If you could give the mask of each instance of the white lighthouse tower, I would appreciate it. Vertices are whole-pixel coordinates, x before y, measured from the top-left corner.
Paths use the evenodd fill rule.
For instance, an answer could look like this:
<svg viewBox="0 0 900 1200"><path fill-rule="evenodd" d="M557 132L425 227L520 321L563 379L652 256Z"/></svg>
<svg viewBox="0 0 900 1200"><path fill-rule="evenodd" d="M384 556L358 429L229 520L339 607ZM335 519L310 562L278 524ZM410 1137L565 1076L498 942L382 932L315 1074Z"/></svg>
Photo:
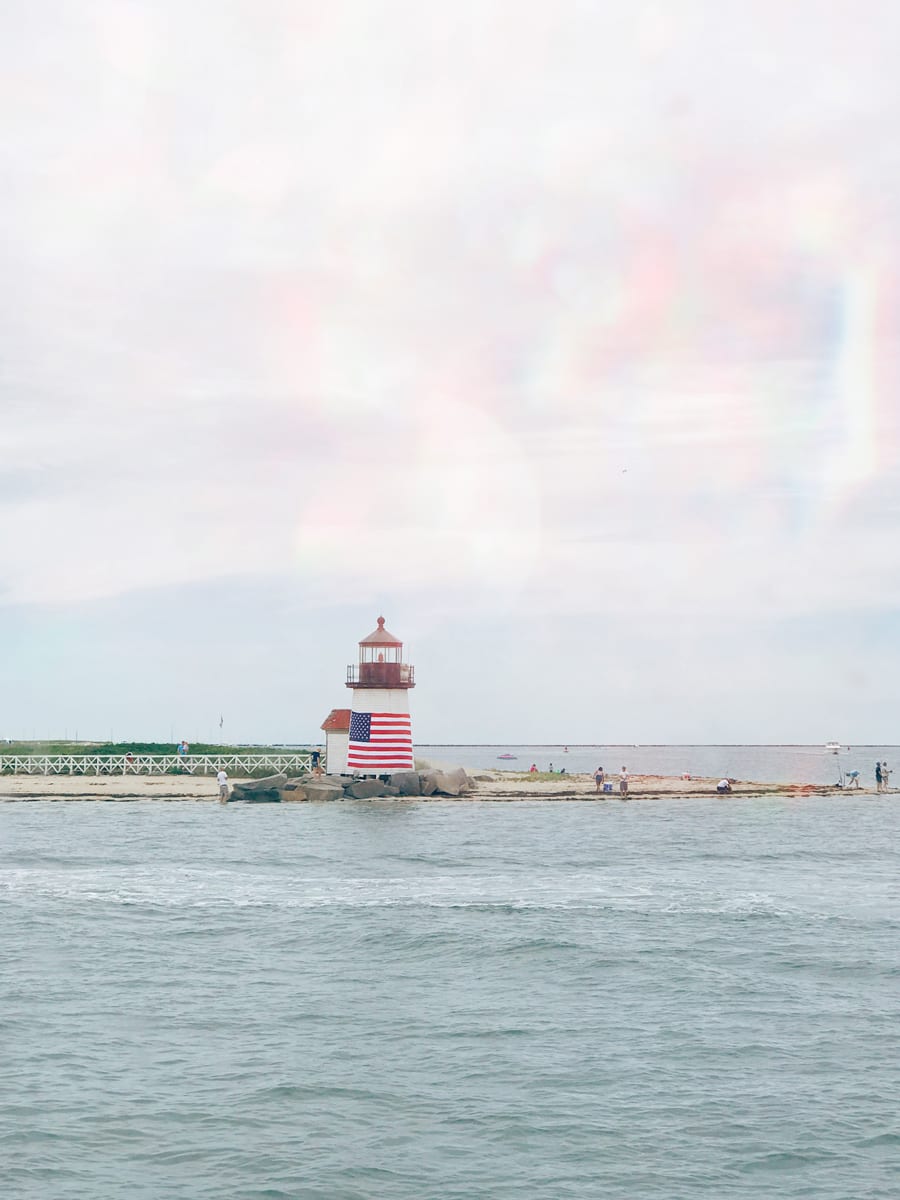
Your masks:
<svg viewBox="0 0 900 1200"><path fill-rule="evenodd" d="M409 710L409 689L415 686L413 666L403 662L403 643L384 628L385 620L379 616L376 630L359 642L359 662L348 667L346 686L353 691L347 752L347 771L378 775L414 769L414 761Z"/></svg>

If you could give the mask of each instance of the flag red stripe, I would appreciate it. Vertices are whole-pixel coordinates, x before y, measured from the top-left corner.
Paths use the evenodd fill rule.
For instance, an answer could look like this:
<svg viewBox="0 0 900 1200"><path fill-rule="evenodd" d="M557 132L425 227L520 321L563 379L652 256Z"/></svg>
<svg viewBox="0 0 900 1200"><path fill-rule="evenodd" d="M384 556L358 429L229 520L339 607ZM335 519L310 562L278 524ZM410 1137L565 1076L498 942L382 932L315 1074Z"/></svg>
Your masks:
<svg viewBox="0 0 900 1200"><path fill-rule="evenodd" d="M389 768L401 768L410 770L414 769L414 760L410 757L396 758L358 759L348 756L347 763L348 767L354 767L372 770L379 770Z"/></svg>
<svg viewBox="0 0 900 1200"><path fill-rule="evenodd" d="M348 762L355 759L362 761L383 761L399 759L409 762L412 758L412 748L382 749L376 749L369 751L362 748L352 748L348 749Z"/></svg>
<svg viewBox="0 0 900 1200"><path fill-rule="evenodd" d="M359 758L352 756L348 756L347 761L349 766L371 767L392 766L400 766L412 769L414 764L411 756L399 756L401 757L387 756L383 757L379 756L370 758L366 757Z"/></svg>
<svg viewBox="0 0 900 1200"><path fill-rule="evenodd" d="M358 746L352 746L348 748L348 754L355 754L361 756L375 757L410 756L412 752L412 747L385 747L369 748Z"/></svg>
<svg viewBox="0 0 900 1200"><path fill-rule="evenodd" d="M408 739L372 739L374 740L364 742L364 741L351 740L348 746L363 749L370 748L388 749L392 747L412 749L412 742Z"/></svg>

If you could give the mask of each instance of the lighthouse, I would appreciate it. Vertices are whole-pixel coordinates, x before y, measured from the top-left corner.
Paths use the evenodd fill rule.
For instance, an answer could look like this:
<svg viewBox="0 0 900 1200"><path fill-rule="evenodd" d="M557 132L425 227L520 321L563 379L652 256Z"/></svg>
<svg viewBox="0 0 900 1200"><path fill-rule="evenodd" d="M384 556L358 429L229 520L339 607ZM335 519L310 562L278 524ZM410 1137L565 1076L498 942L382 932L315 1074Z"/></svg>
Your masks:
<svg viewBox="0 0 900 1200"><path fill-rule="evenodd" d="M414 762L409 709L409 689L415 686L413 667L403 661L403 643L385 629L385 618L378 617L376 630L359 642L359 662L348 667L346 685L352 692L346 764L348 771L378 775L414 769Z"/></svg>

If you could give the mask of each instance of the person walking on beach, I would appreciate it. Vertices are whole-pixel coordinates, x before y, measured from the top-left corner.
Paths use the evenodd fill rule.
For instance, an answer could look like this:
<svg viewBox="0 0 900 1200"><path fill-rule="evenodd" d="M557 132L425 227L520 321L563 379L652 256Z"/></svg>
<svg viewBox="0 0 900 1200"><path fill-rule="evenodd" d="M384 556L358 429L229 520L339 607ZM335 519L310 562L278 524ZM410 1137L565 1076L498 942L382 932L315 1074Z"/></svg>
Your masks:
<svg viewBox="0 0 900 1200"><path fill-rule="evenodd" d="M598 766L594 774L594 778L596 786L596 792L601 793L603 789L603 785L605 780L605 774L602 766Z"/></svg>
<svg viewBox="0 0 900 1200"><path fill-rule="evenodd" d="M882 765L880 761L877 761L875 768L876 791L881 793L883 780L882 771Z"/></svg>
<svg viewBox="0 0 900 1200"><path fill-rule="evenodd" d="M229 789L228 786L228 777L224 768L220 768L217 773L217 780L219 791L219 801L222 805L228 802Z"/></svg>
<svg viewBox="0 0 900 1200"><path fill-rule="evenodd" d="M626 768L624 765L619 774L619 787L620 795L623 799L627 797L628 789L628 773Z"/></svg>

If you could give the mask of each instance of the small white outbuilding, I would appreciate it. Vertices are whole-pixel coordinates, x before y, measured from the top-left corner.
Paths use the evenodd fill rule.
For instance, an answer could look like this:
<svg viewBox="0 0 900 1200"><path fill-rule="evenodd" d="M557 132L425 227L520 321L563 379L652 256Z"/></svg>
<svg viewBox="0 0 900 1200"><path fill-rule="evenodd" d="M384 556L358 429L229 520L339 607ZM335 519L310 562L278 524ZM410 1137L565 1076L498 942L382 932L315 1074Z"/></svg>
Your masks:
<svg viewBox="0 0 900 1200"><path fill-rule="evenodd" d="M320 728L325 734L325 760L328 773L334 775L347 774L347 758L351 713L351 709L333 709Z"/></svg>

